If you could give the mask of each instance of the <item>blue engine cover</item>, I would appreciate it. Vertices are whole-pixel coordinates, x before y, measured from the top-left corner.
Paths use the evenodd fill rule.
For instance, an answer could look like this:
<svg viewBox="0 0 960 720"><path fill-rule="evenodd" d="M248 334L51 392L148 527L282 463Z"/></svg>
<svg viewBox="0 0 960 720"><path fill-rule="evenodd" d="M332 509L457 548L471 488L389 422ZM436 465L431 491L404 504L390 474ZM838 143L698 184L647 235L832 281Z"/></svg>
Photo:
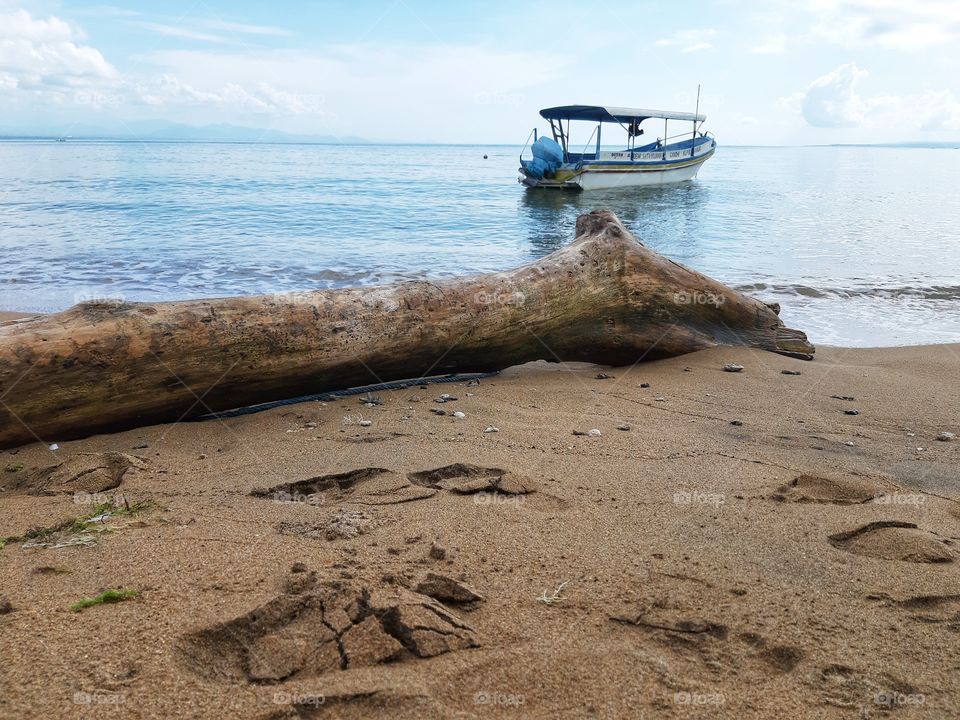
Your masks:
<svg viewBox="0 0 960 720"><path fill-rule="evenodd" d="M555 164L557 167L563 160L563 152L561 146L555 141L547 137L541 137L532 145L531 150L534 157L545 161L550 164Z"/></svg>

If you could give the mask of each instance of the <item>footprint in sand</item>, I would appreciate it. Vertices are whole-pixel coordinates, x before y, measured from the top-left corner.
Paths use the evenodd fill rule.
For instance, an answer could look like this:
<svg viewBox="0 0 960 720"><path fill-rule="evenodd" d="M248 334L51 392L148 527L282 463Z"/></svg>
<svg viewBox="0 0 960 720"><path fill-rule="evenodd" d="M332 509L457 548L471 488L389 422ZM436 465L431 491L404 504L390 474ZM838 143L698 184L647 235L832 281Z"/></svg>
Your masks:
<svg viewBox="0 0 960 720"><path fill-rule="evenodd" d="M534 491L534 484L528 479L506 470L495 468L486 468L464 463L457 463L430 470L411 473L407 476L415 484L426 487L446 490L459 494L471 494L481 492L495 492L511 495L524 495Z"/></svg>
<svg viewBox="0 0 960 720"><path fill-rule="evenodd" d="M291 679L313 677L335 671L417 658L427 658L453 651L479 647L474 630L431 598L403 589L371 589L355 584L336 582L318 582L314 574L299 573L307 582L297 583L295 590L282 595L238 618L187 634L179 643L179 656L188 668L205 679L222 682L275 683Z"/></svg>
<svg viewBox="0 0 960 720"><path fill-rule="evenodd" d="M885 594L875 594L867 597L867 599L881 602L887 605L907 611L915 621L933 624L942 624L954 631L960 631L960 594L914 596L901 600L897 600Z"/></svg>
<svg viewBox="0 0 960 720"><path fill-rule="evenodd" d="M827 538L832 546L854 554L890 560L898 560L919 563L950 563L954 561L954 554L948 546L948 542L932 532L918 528L916 524L898 521L877 521L852 530L831 535Z"/></svg>
<svg viewBox="0 0 960 720"><path fill-rule="evenodd" d="M862 504L891 492L893 488L876 481L858 477L829 478L806 474L802 474L790 482L777 488L770 499L800 503L825 503L841 505Z"/></svg>
<svg viewBox="0 0 960 720"><path fill-rule="evenodd" d="M384 468L363 468L343 473L323 475L305 480L281 484L267 489L259 488L250 492L252 496L276 501L301 502L319 505L333 502L346 501L367 505L381 505L401 503L430 497L436 494L436 489L412 483L405 476Z"/></svg>
<svg viewBox="0 0 960 720"><path fill-rule="evenodd" d="M257 488L250 492L251 496L279 501L302 502L318 505L345 501L368 505L381 505L401 503L431 497L442 489L458 494L472 494L482 492L490 492L508 495L523 495L534 492L534 483L529 479L503 469L481 467L460 462L431 470L414 472L404 475L385 468L363 468L343 473L324 475L291 483L285 483L268 488Z"/></svg>
<svg viewBox="0 0 960 720"><path fill-rule="evenodd" d="M105 453L78 453L57 464L45 467L26 474L9 489L24 490L31 494L50 495L60 493L98 493L110 491L119 487L128 471L147 468L146 462L137 456L116 452Z"/></svg>
<svg viewBox="0 0 960 720"><path fill-rule="evenodd" d="M899 697L906 698L918 697L916 688L910 684L885 673L874 676L865 674L851 667L840 664L832 664L822 667L805 682L817 691L823 704L855 712L857 708L870 708L878 714L884 716L892 709L899 707L890 699ZM873 717L873 715L860 713L859 717Z"/></svg>

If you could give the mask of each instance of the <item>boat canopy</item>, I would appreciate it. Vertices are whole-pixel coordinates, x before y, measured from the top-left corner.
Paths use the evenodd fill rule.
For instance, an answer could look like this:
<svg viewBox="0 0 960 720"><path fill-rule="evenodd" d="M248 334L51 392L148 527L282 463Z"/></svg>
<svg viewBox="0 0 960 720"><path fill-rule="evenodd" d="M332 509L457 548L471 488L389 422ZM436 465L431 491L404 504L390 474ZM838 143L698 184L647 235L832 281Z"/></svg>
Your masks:
<svg viewBox="0 0 960 720"><path fill-rule="evenodd" d="M539 113L546 120L579 120L599 122L612 122L621 123L638 122L650 118L696 122L702 122L706 120L706 115L693 113L629 108L580 105L570 105L543 109Z"/></svg>

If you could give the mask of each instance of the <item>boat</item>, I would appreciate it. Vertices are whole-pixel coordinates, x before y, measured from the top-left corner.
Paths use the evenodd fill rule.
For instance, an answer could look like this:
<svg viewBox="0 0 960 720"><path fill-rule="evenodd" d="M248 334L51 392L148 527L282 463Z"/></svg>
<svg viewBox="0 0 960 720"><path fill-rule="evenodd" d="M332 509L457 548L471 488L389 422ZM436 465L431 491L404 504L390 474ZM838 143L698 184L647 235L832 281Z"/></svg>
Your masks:
<svg viewBox="0 0 960 720"><path fill-rule="evenodd" d="M715 153L716 141L712 134L701 130L707 116L695 113L605 106L567 105L540 110L541 117L549 121L552 138L532 130L521 152L518 182L530 188L550 188L587 190L677 183L693 179L701 167ZM570 127L571 121L595 124L593 132L580 152L571 152ZM663 135L653 142L637 145L637 139L648 129L640 126L649 120L663 120ZM626 134L626 144L604 150L601 141L610 137L605 129L617 124ZM669 121L692 123L692 129L673 136L669 135ZM524 158L529 145L531 158Z"/></svg>

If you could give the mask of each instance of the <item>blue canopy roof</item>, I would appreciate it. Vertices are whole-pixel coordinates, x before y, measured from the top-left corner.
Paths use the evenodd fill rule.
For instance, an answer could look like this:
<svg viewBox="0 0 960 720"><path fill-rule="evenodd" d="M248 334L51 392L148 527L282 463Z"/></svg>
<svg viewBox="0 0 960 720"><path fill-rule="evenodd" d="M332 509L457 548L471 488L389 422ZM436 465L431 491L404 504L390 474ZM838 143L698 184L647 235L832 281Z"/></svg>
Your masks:
<svg viewBox="0 0 960 720"><path fill-rule="evenodd" d="M569 105L544 109L540 111L542 118L550 120L580 120L598 122L609 122L626 123L652 118L680 120L689 122L706 120L706 115L682 112L616 107L577 105Z"/></svg>

